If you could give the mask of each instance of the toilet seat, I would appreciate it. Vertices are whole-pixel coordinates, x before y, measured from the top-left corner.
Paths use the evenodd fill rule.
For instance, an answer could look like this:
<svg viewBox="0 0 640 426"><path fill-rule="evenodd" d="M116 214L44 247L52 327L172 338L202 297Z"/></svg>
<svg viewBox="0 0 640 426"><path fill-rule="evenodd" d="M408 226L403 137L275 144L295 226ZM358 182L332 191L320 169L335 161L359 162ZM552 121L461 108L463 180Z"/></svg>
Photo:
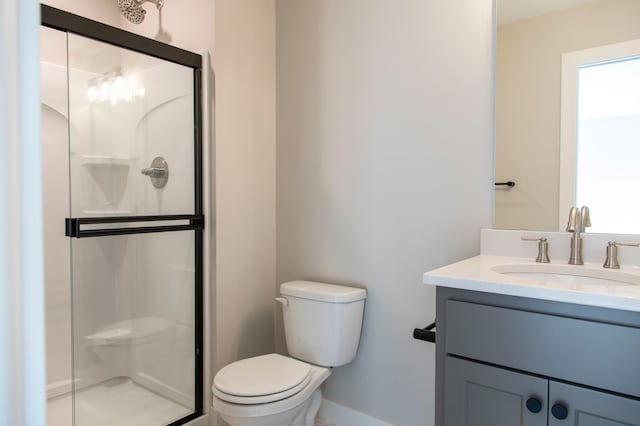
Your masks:
<svg viewBox="0 0 640 426"><path fill-rule="evenodd" d="M307 385L302 388L299 392L294 394L289 397L269 403L255 404L245 404L229 402L217 396L218 393L213 385L212 388L214 394L212 398L212 404L215 411L224 415L242 418L254 418L272 415L284 412L304 403L320 386L331 374L332 370L331 368L316 366L311 364L311 378Z"/></svg>
<svg viewBox="0 0 640 426"><path fill-rule="evenodd" d="M304 362L277 354L270 354L237 361L228 365L222 369L216 374L212 388L213 392L218 399L237 404L262 404L281 400L296 394L306 387L311 379L311 365Z"/></svg>

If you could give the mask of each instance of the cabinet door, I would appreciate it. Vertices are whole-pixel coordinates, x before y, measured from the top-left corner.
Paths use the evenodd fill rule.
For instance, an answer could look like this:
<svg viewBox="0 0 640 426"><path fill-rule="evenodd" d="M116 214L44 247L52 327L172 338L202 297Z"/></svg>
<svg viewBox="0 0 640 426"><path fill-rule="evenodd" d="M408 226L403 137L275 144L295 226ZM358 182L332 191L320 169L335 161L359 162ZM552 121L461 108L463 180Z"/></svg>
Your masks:
<svg viewBox="0 0 640 426"><path fill-rule="evenodd" d="M451 357L447 357L445 363L445 426L547 426L547 404L548 380Z"/></svg>
<svg viewBox="0 0 640 426"><path fill-rule="evenodd" d="M640 401L570 385L551 381L549 387L549 426L640 426ZM566 412L566 418L563 417Z"/></svg>

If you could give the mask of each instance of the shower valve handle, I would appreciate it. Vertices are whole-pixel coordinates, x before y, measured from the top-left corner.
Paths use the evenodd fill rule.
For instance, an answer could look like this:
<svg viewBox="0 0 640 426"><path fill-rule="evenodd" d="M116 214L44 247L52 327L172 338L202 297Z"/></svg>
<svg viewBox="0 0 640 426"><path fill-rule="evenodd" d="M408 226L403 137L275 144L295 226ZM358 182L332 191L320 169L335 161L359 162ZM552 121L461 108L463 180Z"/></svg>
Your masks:
<svg viewBox="0 0 640 426"><path fill-rule="evenodd" d="M167 183L169 176L169 170L167 161L162 157L155 157L149 168L143 168L140 173L143 175L150 176L151 182L155 188L163 188Z"/></svg>
<svg viewBox="0 0 640 426"><path fill-rule="evenodd" d="M165 176L166 174L166 169L158 167L148 167L150 168L145 168L141 170L141 174L155 178L160 178Z"/></svg>

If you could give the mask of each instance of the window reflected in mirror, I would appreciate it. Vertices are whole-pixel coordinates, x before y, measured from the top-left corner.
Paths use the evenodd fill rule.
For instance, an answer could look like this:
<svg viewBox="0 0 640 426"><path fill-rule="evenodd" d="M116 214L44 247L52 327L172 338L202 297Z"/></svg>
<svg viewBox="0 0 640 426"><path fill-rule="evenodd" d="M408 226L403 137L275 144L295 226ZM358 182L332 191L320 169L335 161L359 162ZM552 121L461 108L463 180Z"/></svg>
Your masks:
<svg viewBox="0 0 640 426"><path fill-rule="evenodd" d="M562 214L574 205L589 205L594 213L591 232L640 234L640 224L637 218L640 207L640 198L636 197L640 176L640 169L637 164L640 153L640 40L636 40L563 54L561 142L560 181L560 198L559 215L562 222Z"/></svg>
<svg viewBox="0 0 640 426"><path fill-rule="evenodd" d="M611 232L610 228L601 228L607 221L601 206L610 206L613 211L627 210L634 216L640 216L640 208L612 201L612 197L617 200L639 198L621 189L621 195L611 195L609 199L593 193L575 198L575 165L573 188L567 196L561 186L561 111L563 54L623 43L640 39L640 0L551 0L542 2L515 0L497 0L496 63L496 131L495 182L515 181L515 187L495 187L494 227L502 229L524 229L542 231L565 231L570 204L591 206L593 228L588 232ZM615 175L628 159L638 157L625 154L623 160L619 155L607 174ZM618 215L616 233L640 233L637 229L628 228ZM611 185L596 177L598 184L586 184L592 192L601 184L610 195L614 190ZM610 146L617 137L609 137L604 143ZM629 177L630 182L640 184L640 179ZM609 151L622 151L621 147Z"/></svg>

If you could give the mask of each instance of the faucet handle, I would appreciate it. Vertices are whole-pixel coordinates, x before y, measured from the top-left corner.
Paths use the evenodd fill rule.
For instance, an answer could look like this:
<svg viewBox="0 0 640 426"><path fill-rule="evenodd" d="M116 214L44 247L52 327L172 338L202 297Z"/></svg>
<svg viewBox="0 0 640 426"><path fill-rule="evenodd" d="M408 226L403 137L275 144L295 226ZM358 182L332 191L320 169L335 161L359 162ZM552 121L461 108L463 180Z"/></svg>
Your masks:
<svg viewBox="0 0 640 426"><path fill-rule="evenodd" d="M636 242L627 242L609 241L606 250L606 258L603 267L610 269L619 269L620 267L617 257L617 246L633 246L637 247L640 246L640 243Z"/></svg>
<svg viewBox="0 0 640 426"><path fill-rule="evenodd" d="M538 241L538 254L536 260L537 263L550 263L550 260L548 250L548 243L547 238L543 237L535 238L531 238L522 236L520 240L527 241Z"/></svg>
<svg viewBox="0 0 640 426"><path fill-rule="evenodd" d="M586 206L582 206L580 210L581 224L581 231L584 232L586 227L591 227L590 214L589 208Z"/></svg>

